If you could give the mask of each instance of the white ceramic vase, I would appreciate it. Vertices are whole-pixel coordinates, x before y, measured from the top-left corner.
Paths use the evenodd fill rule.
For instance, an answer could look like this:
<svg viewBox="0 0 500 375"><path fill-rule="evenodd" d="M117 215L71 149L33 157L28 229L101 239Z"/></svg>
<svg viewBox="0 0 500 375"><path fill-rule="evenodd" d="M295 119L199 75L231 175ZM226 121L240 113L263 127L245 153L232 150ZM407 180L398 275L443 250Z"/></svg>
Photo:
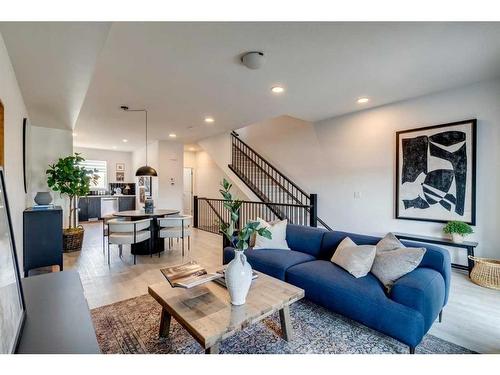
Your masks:
<svg viewBox="0 0 500 375"><path fill-rule="evenodd" d="M231 302L234 305L244 305L252 280L252 269L242 250L235 250L235 257L228 265L225 274L226 285L230 296Z"/></svg>
<svg viewBox="0 0 500 375"><path fill-rule="evenodd" d="M463 243L464 239L465 238L461 235L457 233L452 233L452 241L455 243Z"/></svg>

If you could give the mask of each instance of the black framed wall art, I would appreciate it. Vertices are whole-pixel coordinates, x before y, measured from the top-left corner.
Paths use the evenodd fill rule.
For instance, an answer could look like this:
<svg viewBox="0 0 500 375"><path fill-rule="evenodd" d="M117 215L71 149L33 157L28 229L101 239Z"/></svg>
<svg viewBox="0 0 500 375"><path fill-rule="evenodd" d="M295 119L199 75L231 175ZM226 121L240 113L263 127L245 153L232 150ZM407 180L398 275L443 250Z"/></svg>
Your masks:
<svg viewBox="0 0 500 375"><path fill-rule="evenodd" d="M0 354L14 353L18 342L25 318L26 310L23 294L12 227L8 203L5 188L4 173L2 168L0 168Z"/></svg>
<svg viewBox="0 0 500 375"><path fill-rule="evenodd" d="M437 222L447 222L453 220L463 221L475 226L476 217L475 212L476 186L476 137L477 119L463 121L396 132L396 218L402 219Z"/></svg>

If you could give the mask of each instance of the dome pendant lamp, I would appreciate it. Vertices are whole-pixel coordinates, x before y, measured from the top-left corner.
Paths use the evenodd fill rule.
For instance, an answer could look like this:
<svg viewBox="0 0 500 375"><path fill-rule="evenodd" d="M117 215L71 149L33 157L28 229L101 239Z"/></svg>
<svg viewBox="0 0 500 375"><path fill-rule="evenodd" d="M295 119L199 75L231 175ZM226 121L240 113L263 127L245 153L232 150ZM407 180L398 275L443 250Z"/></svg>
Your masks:
<svg viewBox="0 0 500 375"><path fill-rule="evenodd" d="M125 111L132 112L144 112L145 114L145 126L146 134L145 132L146 138L145 136L146 144L146 165L142 166L138 168L135 174L135 176L143 176L154 177L158 176L156 170L152 167L148 165L148 146L147 137L148 125L147 121L148 117L146 109L131 109L130 110L128 106L121 106L121 109Z"/></svg>

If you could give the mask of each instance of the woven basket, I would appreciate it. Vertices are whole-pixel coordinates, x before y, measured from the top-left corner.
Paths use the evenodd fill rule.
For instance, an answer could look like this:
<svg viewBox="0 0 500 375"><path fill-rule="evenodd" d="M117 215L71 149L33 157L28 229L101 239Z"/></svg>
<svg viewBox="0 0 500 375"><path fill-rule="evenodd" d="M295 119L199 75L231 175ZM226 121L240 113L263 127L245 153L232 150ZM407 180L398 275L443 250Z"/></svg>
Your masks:
<svg viewBox="0 0 500 375"><path fill-rule="evenodd" d="M64 252L68 252L81 251L82 245L83 244L84 230L83 226L80 225L76 228L64 229L63 234L63 248Z"/></svg>
<svg viewBox="0 0 500 375"><path fill-rule="evenodd" d="M475 264L471 273L470 277L473 282L481 286L493 289L500 290L500 260L498 260L469 256L469 259L473 260Z"/></svg>

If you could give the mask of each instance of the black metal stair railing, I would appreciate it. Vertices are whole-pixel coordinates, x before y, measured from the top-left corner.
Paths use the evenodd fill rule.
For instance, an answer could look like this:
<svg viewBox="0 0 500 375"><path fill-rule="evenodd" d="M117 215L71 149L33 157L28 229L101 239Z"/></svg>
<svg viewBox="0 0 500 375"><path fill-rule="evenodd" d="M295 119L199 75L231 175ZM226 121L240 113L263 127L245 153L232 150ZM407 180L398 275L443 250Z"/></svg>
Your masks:
<svg viewBox="0 0 500 375"><path fill-rule="evenodd" d="M290 223L300 225L309 225L310 221L311 209L309 205L290 204L282 203L270 203L254 201L242 201L239 220L236 226L235 230L239 229L249 221L254 221L259 217L269 222L281 219L275 212L280 212L288 219ZM193 213L194 219L194 227L213 233L219 234L219 223L222 222L228 223L230 218L229 213L223 206L225 201L222 199L215 199L199 197L195 196Z"/></svg>
<svg viewBox="0 0 500 375"><path fill-rule="evenodd" d="M252 191L269 209L278 219L291 219L286 215L290 213L285 209L286 205L290 205L307 206L307 215L309 222L304 225L316 226L319 224L328 230L332 230L324 221L317 217L317 198L316 194L308 194L306 192L253 149L239 138L237 133L233 132L231 134L232 141L231 145L232 149L232 153L231 164L228 166Z"/></svg>

